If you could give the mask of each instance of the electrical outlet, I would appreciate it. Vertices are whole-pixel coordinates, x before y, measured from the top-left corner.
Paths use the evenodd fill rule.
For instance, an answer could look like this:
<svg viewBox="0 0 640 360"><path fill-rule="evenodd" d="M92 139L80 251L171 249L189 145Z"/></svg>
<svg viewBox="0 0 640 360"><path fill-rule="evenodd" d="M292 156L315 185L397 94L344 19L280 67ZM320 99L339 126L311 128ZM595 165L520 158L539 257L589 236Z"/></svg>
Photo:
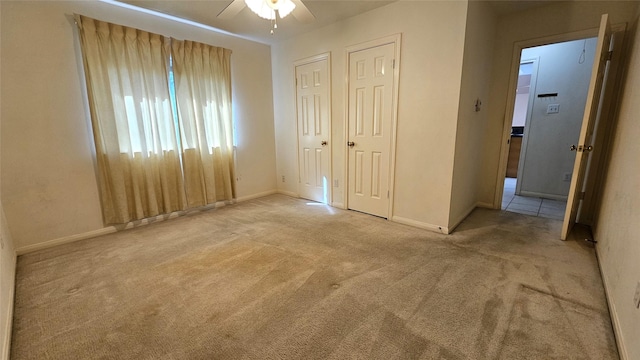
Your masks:
<svg viewBox="0 0 640 360"><path fill-rule="evenodd" d="M282 179L283 184L285 181L285 177L283 174L282 177L281 176Z"/></svg>
<svg viewBox="0 0 640 360"><path fill-rule="evenodd" d="M637 285L634 297L634 305L636 308L640 308L640 280L637 284Z"/></svg>
<svg viewBox="0 0 640 360"><path fill-rule="evenodd" d="M339 181L338 179L334 179L334 187L339 187Z"/></svg>
<svg viewBox="0 0 640 360"><path fill-rule="evenodd" d="M567 182L572 180L571 179L572 174L570 173L564 173L563 176L563 181Z"/></svg>
<svg viewBox="0 0 640 360"><path fill-rule="evenodd" d="M559 113L559 104L549 104L547 108L547 114L552 114Z"/></svg>

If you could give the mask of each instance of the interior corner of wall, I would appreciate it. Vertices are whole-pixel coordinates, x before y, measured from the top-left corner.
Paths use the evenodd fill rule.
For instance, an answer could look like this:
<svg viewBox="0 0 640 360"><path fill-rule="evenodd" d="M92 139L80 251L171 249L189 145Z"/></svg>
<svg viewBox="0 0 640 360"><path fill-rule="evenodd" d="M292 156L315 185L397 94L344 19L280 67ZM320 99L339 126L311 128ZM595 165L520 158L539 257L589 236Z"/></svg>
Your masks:
<svg viewBox="0 0 640 360"><path fill-rule="evenodd" d="M487 207L492 208L492 205L487 206L487 203L477 201L477 195L471 204L459 206L454 206L454 196L456 192L452 190L451 195L448 213L448 217L447 222L446 234L453 232L457 226L465 220L477 207Z"/></svg>
<svg viewBox="0 0 640 360"><path fill-rule="evenodd" d="M2 242L2 247L8 246L6 247L15 254L15 248L11 234L10 228L7 222L3 206L0 201L0 229L1 233L0 237Z"/></svg>
<svg viewBox="0 0 640 360"><path fill-rule="evenodd" d="M433 224L422 221L404 217L396 215L393 215L390 220L395 222L419 228L424 229L438 233L445 234L449 234L449 228L447 227Z"/></svg>

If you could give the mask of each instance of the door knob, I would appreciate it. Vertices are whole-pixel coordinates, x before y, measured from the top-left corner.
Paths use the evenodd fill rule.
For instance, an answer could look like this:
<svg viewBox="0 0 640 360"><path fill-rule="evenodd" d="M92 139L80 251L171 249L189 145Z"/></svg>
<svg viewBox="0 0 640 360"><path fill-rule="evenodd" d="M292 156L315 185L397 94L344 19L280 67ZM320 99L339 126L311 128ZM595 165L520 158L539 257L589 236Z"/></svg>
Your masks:
<svg viewBox="0 0 640 360"><path fill-rule="evenodd" d="M327 141L323 140L322 142L321 140L321 146L326 146L327 145Z"/></svg>
<svg viewBox="0 0 640 360"><path fill-rule="evenodd" d="M589 145L590 146L585 146L584 149L585 152L589 152L593 150L593 146Z"/></svg>
<svg viewBox="0 0 640 360"><path fill-rule="evenodd" d="M576 145L571 145L570 147L570 151L576 151L577 149Z"/></svg>
<svg viewBox="0 0 640 360"><path fill-rule="evenodd" d="M353 148L355 145L355 143L351 141L347 142L347 145L351 148Z"/></svg>

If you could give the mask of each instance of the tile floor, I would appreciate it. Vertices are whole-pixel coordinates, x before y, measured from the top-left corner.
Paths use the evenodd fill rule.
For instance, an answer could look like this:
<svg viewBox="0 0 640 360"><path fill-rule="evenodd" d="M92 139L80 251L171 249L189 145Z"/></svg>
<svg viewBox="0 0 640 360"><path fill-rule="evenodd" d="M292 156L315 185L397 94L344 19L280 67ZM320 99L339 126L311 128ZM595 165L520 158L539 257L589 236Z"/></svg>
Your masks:
<svg viewBox="0 0 640 360"><path fill-rule="evenodd" d="M559 220L563 220L566 206L566 201L554 200L515 195L516 182L516 178L505 178L504 189L502 203L502 210L529 215L555 219Z"/></svg>

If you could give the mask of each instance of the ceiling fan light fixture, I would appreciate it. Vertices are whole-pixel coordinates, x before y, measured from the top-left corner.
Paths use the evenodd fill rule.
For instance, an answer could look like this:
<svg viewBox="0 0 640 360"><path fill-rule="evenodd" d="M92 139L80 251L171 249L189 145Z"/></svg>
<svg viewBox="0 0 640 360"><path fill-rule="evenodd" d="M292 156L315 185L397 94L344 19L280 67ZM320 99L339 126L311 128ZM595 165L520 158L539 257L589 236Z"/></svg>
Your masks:
<svg viewBox="0 0 640 360"><path fill-rule="evenodd" d="M291 0L245 0L246 5L256 14L260 17L269 20L275 20L277 11L279 18L284 18L293 11L296 6Z"/></svg>

